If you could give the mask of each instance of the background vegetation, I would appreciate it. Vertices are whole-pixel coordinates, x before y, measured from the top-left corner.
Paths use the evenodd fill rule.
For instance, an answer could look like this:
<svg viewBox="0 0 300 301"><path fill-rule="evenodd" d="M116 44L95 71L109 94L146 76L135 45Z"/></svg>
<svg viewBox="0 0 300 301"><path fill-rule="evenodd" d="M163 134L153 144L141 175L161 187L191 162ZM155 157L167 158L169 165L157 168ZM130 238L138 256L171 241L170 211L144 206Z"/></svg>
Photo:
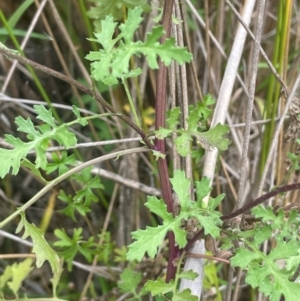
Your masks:
<svg viewBox="0 0 300 301"><path fill-rule="evenodd" d="M3 138L7 133L26 141L27 136L14 121L17 116L28 117L38 126L42 123L32 105L43 104L51 110L58 124L70 123L76 118L72 111L73 104L79 108L81 116L91 116L84 128L80 122L69 126L77 139L76 147L67 151L56 149L47 153L47 167L37 172L29 163L22 166L17 175L7 175L0 181L0 221L4 220L39 192L45 184L61 175L73 166L120 151L129 150L127 155L106 159L58 184L26 210L26 220L41 229L50 245L64 261L64 268L55 295L66 300L151 300L151 295L144 293L145 281L165 277L168 264L168 240L163 242L155 259L144 257L140 262L131 263L126 259L127 246L132 243L132 231L160 224L162 219L150 213L144 205L149 195L161 197L160 168L152 152L139 151L141 137L136 130L118 116L91 117L107 111L93 96L97 90L116 112L126 115L148 135L152 137L158 115L155 111L159 71L149 67L144 55L130 58L130 69L141 68L141 76L126 79L128 90L120 82L111 86L91 78L91 62L85 57L92 51L96 51L101 47L94 39L94 33L103 30L101 22L110 13L116 22L123 23L128 19L128 10L140 5L144 9L143 19L132 40L144 41L148 32L161 21L163 4L159 1L128 1L76 0L72 1L2 0L0 4L0 42L8 48L15 49L31 60L75 79L89 88L92 93L84 93L75 86L52 76L50 72L42 72L0 56L0 148L9 149L9 144ZM202 104L203 114L200 131L205 131L219 119L216 102L230 100L228 106L220 109L230 129L228 137L232 142L228 149L219 153L212 174L212 196L226 195L217 209L225 216L275 187L299 182L298 98L294 97L288 108L286 104L299 72L299 1L266 1L261 34L261 46L273 67L272 71L262 54L255 65L256 46L249 34L244 45L240 45L241 58L232 57L238 63L238 70L230 75L230 83L225 82L225 77L237 38L238 19L248 1L187 1L175 4L170 29L180 47L186 46L194 60L185 66L174 63L168 68L167 98L167 110L179 106L182 113L181 127L186 128L185 120L191 110L188 106ZM17 272L32 270L16 289L0 278L1 298L9 299L26 297L51 300L53 283L51 267L47 262L39 268L31 268L31 262L23 259L34 257L31 243L23 240L15 233L20 221L26 223L19 214L0 231L0 263L1 275L9 267ZM237 259L231 264L242 268L231 269L226 254L207 253L201 300L268 300L261 292L245 283L245 267ZM175 169L184 169L188 178L200 181L204 175L209 177L208 163L203 154L213 152L204 141L191 141L192 153L182 159L172 142L177 137L173 132L172 139L166 139L166 157L170 179ZM299 209L299 192L295 190L287 194L273 196L268 203L274 208L267 214L277 216L278 208L283 208L282 219L294 227L299 222L291 209ZM267 254L279 244L272 237L263 243L249 242L249 249L257 248ZM258 37L257 32L260 0L249 15L249 29ZM256 210L258 217L248 216L247 225L241 226L244 231L252 230L257 219L270 224L270 220L264 220L266 213ZM279 119L288 110L288 114L274 144L274 135ZM192 237L198 228L192 222L183 227ZM277 222L273 234L283 228L285 223ZM35 153L30 153L28 159L35 161ZM256 85L250 85L254 73ZM223 89L232 85L232 93ZM128 102L128 91L132 98L132 105ZM49 147L58 146L49 140ZM232 252L233 246L225 241ZM294 269L295 280L299 277ZM117 27L115 36L121 32Z"/></svg>

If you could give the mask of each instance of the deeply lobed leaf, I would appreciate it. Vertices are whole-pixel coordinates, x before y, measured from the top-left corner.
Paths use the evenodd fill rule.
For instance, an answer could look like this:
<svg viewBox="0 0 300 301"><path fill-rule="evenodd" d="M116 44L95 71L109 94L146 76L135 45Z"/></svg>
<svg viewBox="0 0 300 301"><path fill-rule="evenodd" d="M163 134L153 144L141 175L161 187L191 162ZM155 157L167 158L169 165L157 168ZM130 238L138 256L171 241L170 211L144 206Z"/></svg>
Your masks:
<svg viewBox="0 0 300 301"><path fill-rule="evenodd" d="M44 262L48 261L50 265L53 272L58 272L60 268L59 258L55 251L51 248L45 239L42 231L33 224L28 223L25 216L25 212L20 212L21 218L15 233L19 233L24 227L24 233L22 237L24 239L30 236L33 242L33 247L32 252L36 254L36 263L37 267L41 267Z"/></svg>

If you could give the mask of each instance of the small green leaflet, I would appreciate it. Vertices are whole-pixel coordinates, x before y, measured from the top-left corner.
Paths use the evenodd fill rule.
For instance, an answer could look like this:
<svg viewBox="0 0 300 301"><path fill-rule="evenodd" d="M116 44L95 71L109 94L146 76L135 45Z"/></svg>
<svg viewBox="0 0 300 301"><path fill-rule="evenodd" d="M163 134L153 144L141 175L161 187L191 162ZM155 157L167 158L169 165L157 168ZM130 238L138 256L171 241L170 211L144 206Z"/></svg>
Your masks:
<svg viewBox="0 0 300 301"><path fill-rule="evenodd" d="M179 107L174 107L176 108L173 108L169 111L167 112L168 118L167 116L166 122L169 128L172 129L176 129L176 128L180 123L180 118L181 112Z"/></svg>
<svg viewBox="0 0 300 301"><path fill-rule="evenodd" d="M191 181L185 177L185 175L184 171L179 170L175 170L174 175L174 177L170 179L172 185L174 190L176 193L180 202L181 210L186 212L189 208L190 199L190 195L191 191L190 192Z"/></svg>
<svg viewBox="0 0 300 301"><path fill-rule="evenodd" d="M4 292L5 285L7 285L12 291L17 298L19 290L20 289L23 281L33 269L32 265L33 261L31 258L28 258L23 261L19 263L13 263L13 264L6 267L4 271L0 277L0 293ZM4 298L3 299L0 297L2 301Z"/></svg>
<svg viewBox="0 0 300 301"><path fill-rule="evenodd" d="M260 254L252 252L252 250L249 250L245 248L240 248L238 249L237 249L236 253L231 259L231 264L234 266L238 266L242 268L243 269L245 269L249 264L250 263L259 258L260 258Z"/></svg>
<svg viewBox="0 0 300 301"><path fill-rule="evenodd" d="M212 148L216 148L220 151L228 150L227 149L229 144L231 143L229 139L225 138L224 139L224 135L228 134L229 130L228 126L226 125L217 124L215 127L206 132L195 132L190 134L197 138L196 139L199 143L204 149L211 150Z"/></svg>
<svg viewBox="0 0 300 301"><path fill-rule="evenodd" d="M73 237L69 237L65 230L66 229L59 230L61 229L56 229L54 233L58 237L58 241L54 242L54 245L64 249L60 254L67 260L69 272L72 268L72 262L77 254L77 253L81 253L90 263L93 255L97 253L96 249L96 245L92 236L86 241L83 240L82 232L83 228L79 228L74 230Z"/></svg>
<svg viewBox="0 0 300 301"><path fill-rule="evenodd" d="M161 159L165 159L166 155L160 152L155 150L151 150L153 155L154 156L156 161L161 158Z"/></svg>
<svg viewBox="0 0 300 301"><path fill-rule="evenodd" d="M190 152L191 146L190 146L193 139L192 140L192 136L187 132L188 131L182 130L181 135L175 139L175 142L176 148L178 152L181 156L186 157Z"/></svg>
<svg viewBox="0 0 300 301"><path fill-rule="evenodd" d="M133 300L131 301L137 300L137 298L142 296L146 294L147 293L145 289L139 289L140 284L142 280L142 273L133 270L128 267L123 270L120 276L120 280L117 284L120 289L121 293L131 293L135 296L131 298L128 298L127 296L126 300Z"/></svg>
<svg viewBox="0 0 300 301"><path fill-rule="evenodd" d="M160 127L159 130L155 131L155 134L156 138L161 139L163 139L169 136L173 131L174 130L167 129Z"/></svg>
<svg viewBox="0 0 300 301"><path fill-rule="evenodd" d="M205 196L206 196L210 193L212 189L209 185L210 185L210 181L208 178L204 177L201 181L197 181L195 182L196 192L196 200L200 207L202 207L202 202ZM215 209L215 208L216 207L212 208Z"/></svg>
<svg viewBox="0 0 300 301"><path fill-rule="evenodd" d="M48 163L46 167L46 173L49 174L57 170L58 170L58 174L61 175L68 171L69 169L70 168L66 165L71 165L76 163L76 159L74 154L73 154L69 156L68 155L67 151L63 150L59 153L54 152L50 155L52 155L52 162Z"/></svg>
<svg viewBox="0 0 300 301"><path fill-rule="evenodd" d="M0 148L0 163L1 167L0 172L0 177L2 178L10 172L10 169L14 175L18 173L22 161L33 148L36 152L35 169L41 168L45 169L47 162L45 152L51 139L56 140L61 145L67 148L75 145L77 141L74 133L70 132L65 125L57 126L50 110L45 109L45 107L41 105L35 105L33 109L38 113L37 118L46 123L42 125L35 127L29 118L25 119L19 116L15 119L15 123L19 126L17 130L28 134L27 137L31 142L25 142L11 135L5 135L5 141L11 144L15 148L11 149L4 149Z"/></svg>
<svg viewBox="0 0 300 301"><path fill-rule="evenodd" d="M93 201L94 202L98 202L98 197L94 194L93 189L104 189L104 185L101 182L100 178L97 176L93 176L91 172L92 168L93 167L88 167L84 169L82 169L80 174L76 174L72 176L72 178L82 185L82 189L76 191L76 194L73 199L77 204L79 203L84 205L86 207L90 207Z"/></svg>
<svg viewBox="0 0 300 301"><path fill-rule="evenodd" d="M193 301L197 301L198 297L191 294L191 293L190 289L186 289L180 292L178 292L177 286L178 279L184 278L191 279L195 279L198 275L195 273L191 271L187 271L187 272L180 273L177 278L176 281L172 280L168 283L167 283L159 277L156 281L150 280L145 284L145 289L150 292L152 296L163 295L165 295L169 293L172 293L172 300L180 301L184 301L188 300Z"/></svg>
<svg viewBox="0 0 300 301"><path fill-rule="evenodd" d="M45 239L42 231L33 224L28 223L25 216L25 212L20 212L21 218L15 233L19 233L24 227L24 233L22 238L25 239L30 236L33 242L33 247L32 252L36 254L36 265L38 268L42 266L45 261L48 261L50 265L53 272L58 272L60 268L59 258L55 251L51 248Z"/></svg>
<svg viewBox="0 0 300 301"><path fill-rule="evenodd" d="M171 280L171 281L167 283L163 280L160 278L158 278L158 279L154 281L152 280L147 281L147 282L145 285L146 290L150 291L152 296L155 296L161 294L166 294L174 289L175 285L175 284L174 280Z"/></svg>
<svg viewBox="0 0 300 301"><path fill-rule="evenodd" d="M138 28L143 20L141 16L143 10L139 5L133 9L129 9L127 18L124 24L119 25L120 34L113 40L113 35L117 26L117 24L111 15L106 16L105 20L101 20L101 31L96 33L94 38L88 40L102 44L102 50L90 52L85 58L93 62L91 64L91 70L92 76L95 80L100 81L107 85L113 85L118 83L118 78L125 78L138 76L142 71L139 69L129 70L129 62L132 55L138 55L143 54L149 64L150 68L158 69L157 57L159 57L165 65L169 66L173 59L180 64L191 61L192 55L184 48L176 47L174 38L167 39L163 44L158 43L164 32L162 26L157 26L153 28L152 32L148 33L144 43L140 41L134 42L133 37L135 32Z"/></svg>
<svg viewBox="0 0 300 301"><path fill-rule="evenodd" d="M229 144L231 143L229 139L225 138L225 135L227 135L229 130L228 126L219 124L212 128L207 131L203 132L203 128L202 124L208 117L210 112L201 102L201 105L197 104L196 107L190 106L190 112L187 118L188 128L187 130L177 128L180 123L180 117L181 113L179 107L174 108L169 111L168 116L166 122L169 128L159 128L159 130L155 131L155 134L158 139L163 139L169 136L174 132L178 133L178 137L174 141L177 150L180 155L185 157L191 153L191 143L195 137L197 143L207 150L212 150L216 148L220 151L223 151L227 149ZM208 99L207 101L207 105L211 105L213 102Z"/></svg>
<svg viewBox="0 0 300 301"><path fill-rule="evenodd" d="M57 271L53 273L53 278L50 279L51 283L52 283L52 287L53 297L56 298L57 298L57 288L61 278L61 275L63 271L63 261L61 258L60 263L60 269Z"/></svg>

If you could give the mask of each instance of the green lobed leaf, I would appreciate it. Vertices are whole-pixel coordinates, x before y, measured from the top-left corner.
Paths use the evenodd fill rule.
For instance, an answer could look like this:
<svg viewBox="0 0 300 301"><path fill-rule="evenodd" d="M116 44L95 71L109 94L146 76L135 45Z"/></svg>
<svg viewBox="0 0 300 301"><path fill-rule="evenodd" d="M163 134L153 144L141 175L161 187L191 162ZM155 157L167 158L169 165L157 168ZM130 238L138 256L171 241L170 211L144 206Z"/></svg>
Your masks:
<svg viewBox="0 0 300 301"><path fill-rule="evenodd" d="M151 69L158 69L157 58L155 57L159 56L163 63L168 67L171 63L173 59L180 64L192 61L192 55L185 48L175 47L175 39L173 38L166 39L164 43L162 44L159 43L160 38L164 35L164 31L162 26L157 26L152 29L152 32L147 34L146 40L144 44L137 44L140 46L139 51L145 55Z"/></svg>
<svg viewBox="0 0 300 301"><path fill-rule="evenodd" d="M201 121L206 121L211 115L213 110L210 108L209 107L215 104L215 100L210 94L206 94L204 97L203 102L198 102L196 107L198 111L198 115L201 116Z"/></svg>
<svg viewBox="0 0 300 301"><path fill-rule="evenodd" d="M155 136L159 139L163 139L170 135L173 131L168 129L165 129L161 127L160 126L159 130L155 131Z"/></svg>
<svg viewBox="0 0 300 301"><path fill-rule="evenodd" d="M106 19L101 21L101 27L106 30L103 30L100 32L95 33L95 35L96 39L90 39L88 40L92 40L101 44L105 52L107 53L112 50L114 43L113 39L112 38L115 31L116 25L117 27L117 22L114 22L113 17L110 15L106 15ZM88 54L87 59L90 59ZM96 52L91 52L96 54L98 53Z"/></svg>
<svg viewBox="0 0 300 301"><path fill-rule="evenodd" d="M160 278L159 277L156 281L150 280L149 279L145 285L145 289L149 291L149 293L150 291L152 296L156 296L160 294L166 294L174 290L176 285L175 284L174 280L172 280L168 283L167 283L163 280Z"/></svg>
<svg viewBox="0 0 300 301"><path fill-rule="evenodd" d="M259 246L261 244L271 237L272 233L272 229L270 225L263 225L255 227L255 234L252 241L255 247Z"/></svg>
<svg viewBox="0 0 300 301"><path fill-rule="evenodd" d="M118 281L117 285L122 293L132 292L136 290L142 279L142 275L141 272L137 272L129 268L125 268L121 274L120 275L120 281Z"/></svg>
<svg viewBox="0 0 300 301"><path fill-rule="evenodd" d="M136 8L128 10L128 15L127 20L129 20L132 22L127 21L119 26L120 30L122 34L122 38L123 38L126 44L130 44L133 41L134 33L139 27L140 23L144 20L143 19L140 15L144 12L143 11L142 7L138 6L134 7Z"/></svg>
<svg viewBox="0 0 300 301"><path fill-rule="evenodd" d="M12 267L11 265L8 265L4 270L0 276L0 292L1 293L9 280L13 276ZM0 298L1 298L1 294L0 294Z"/></svg>
<svg viewBox="0 0 300 301"><path fill-rule="evenodd" d="M130 261L136 260L141 261L147 252L150 258L154 258L157 252L158 247L161 245L168 231L168 227L160 225L156 227L151 227L147 226L145 230L140 230L132 232L132 238L136 240L135 242L131 243L128 247L127 259Z"/></svg>
<svg viewBox="0 0 300 301"><path fill-rule="evenodd" d="M187 301L185 300L194 301L198 301L198 297L194 295L191 294L191 290L189 289L184 289L183 291L179 292L175 292L173 297L172 300L175 301Z"/></svg>
<svg viewBox="0 0 300 301"><path fill-rule="evenodd" d="M68 263L68 270L70 271L72 268L72 262L75 257L78 253L82 254L90 263L93 255L94 255L98 252L96 248L96 244L94 242L94 238L90 237L87 241L84 241L82 235L82 228L77 228L79 229L74 229L73 233L73 237L69 237L65 230L66 229L59 230L61 229L56 229L54 233L59 239L58 241L54 242L54 245L59 247L63 249L60 253L65 259Z"/></svg>
<svg viewBox="0 0 300 301"><path fill-rule="evenodd" d="M239 248L236 250L236 254L232 257L231 258L231 265L234 267L240 266L243 270L244 269L253 261L260 258L260 254L256 252L254 252L245 248Z"/></svg>
<svg viewBox="0 0 300 301"><path fill-rule="evenodd" d="M63 260L60 260L60 267L59 271L53 273L53 277L50 280L52 284L52 289L54 299L55 298L57 298L57 288L59 284L61 279L61 275L63 271Z"/></svg>
<svg viewBox="0 0 300 301"><path fill-rule="evenodd" d="M169 179L172 184L173 188L173 189L177 195L180 204L181 210L186 211L188 210L188 207L190 199L190 191L191 181L185 177L185 172L180 170L175 170L174 173L174 177Z"/></svg>
<svg viewBox="0 0 300 301"><path fill-rule="evenodd" d="M204 229L204 231L205 235L209 234L214 238L216 238L220 236L220 229L218 226L222 225L222 222L220 218L221 214L219 212L207 210L196 210L191 212L191 216L196 218Z"/></svg>
<svg viewBox="0 0 300 301"><path fill-rule="evenodd" d="M87 167L81 171L81 174L77 174L73 175L73 178L83 186L82 189L76 191L76 195L74 197L74 201L78 203L76 204L81 204L84 206L90 206L92 202L98 202L98 198L97 197L94 193L92 189L104 189L104 187L99 177L97 176L93 176L91 172L92 167Z"/></svg>
<svg viewBox="0 0 300 301"><path fill-rule="evenodd" d="M168 231L173 231L174 233L176 243L178 244L180 248L184 247L187 242L186 237L186 233L181 227L181 223L182 219L187 219L188 215L187 213L182 213L174 218L171 213L167 212L166 206L162 200L159 200L153 196L148 198L148 202L144 205L149 208L150 211L160 216L163 220L163 224L156 227L148 227L144 230L140 229L132 233L132 239L137 240L128 246L129 250L127 254L128 260L134 260L136 259L140 261L147 252L152 259L156 255L158 247L160 247Z"/></svg>
<svg viewBox="0 0 300 301"><path fill-rule="evenodd" d="M224 193L219 195L215 198L210 197L209 203L208 206L211 210L215 210L219 205L221 203L225 196L225 194Z"/></svg>
<svg viewBox="0 0 300 301"><path fill-rule="evenodd" d="M285 241L284 241L279 244L277 244L275 248L272 248L272 249L268 255L268 260L273 261L271 260L275 261L281 259L288 259L292 256L296 256L298 253L299 248L300 250L300 243L296 241L292 240L287 242Z"/></svg>
<svg viewBox="0 0 300 301"><path fill-rule="evenodd" d="M157 215L163 219L165 221L172 222L173 218L172 214L171 213L167 211L167 207L163 200L158 198L154 196L148 196L145 205L151 212Z"/></svg>
<svg viewBox="0 0 300 301"><path fill-rule="evenodd" d="M202 200L211 192L212 188L211 186L210 188L210 180L207 178L205 177L200 180L202 181L195 181L196 193L196 200L199 205L199 207L202 207Z"/></svg>
<svg viewBox="0 0 300 301"><path fill-rule="evenodd" d="M0 177L3 178L11 171L12 174L15 175L18 173L21 163L21 160L26 157L26 156L33 146L33 143L29 143L25 144L22 147L14 149L1 149L0 147L0 160L1 164L0 173ZM5 135L6 139L4 140L8 142L12 140L8 139L8 135ZM9 138L13 138L12 136Z"/></svg>
<svg viewBox="0 0 300 301"><path fill-rule="evenodd" d="M202 147L208 150L210 150L214 148L216 148L220 151L228 150L227 149L229 144L231 143L230 140L225 138L224 136L228 133L229 129L227 125L225 125L217 124L215 127L206 132L196 132L192 133L196 138Z"/></svg>
<svg viewBox="0 0 300 301"><path fill-rule="evenodd" d="M248 272L246 276L246 282L250 284L253 288L260 287L260 289L264 289L264 287L267 287L271 282L269 276L272 272L273 268L275 268L275 266L272 267L273 264L263 266L257 262L255 262L250 264L248 268Z"/></svg>
<svg viewBox="0 0 300 301"><path fill-rule="evenodd" d="M281 284L280 290L278 290L279 294L281 291L284 296L285 300L286 301L293 301L298 299L299 298L300 284L292 282L286 279L285 278L282 282L282 279L279 279L278 283ZM273 289L270 295L271 298L269 299L272 301L277 301L280 299L275 299L272 294L275 292Z"/></svg>
<svg viewBox="0 0 300 301"><path fill-rule="evenodd" d="M132 77L136 77L142 74L142 72L143 72L141 68L135 68L137 69L130 70L127 74L123 75L123 78L126 79Z"/></svg>
<svg viewBox="0 0 300 301"><path fill-rule="evenodd" d="M44 178L39 169L37 169L35 165L25 158L26 159L21 160L21 163L22 167L28 168L32 174L33 175L34 175L45 183L49 182Z"/></svg>
<svg viewBox="0 0 300 301"><path fill-rule="evenodd" d="M190 152L190 145L192 140L191 136L188 132L184 131L180 134L182 135L175 139L175 142L176 148L178 152L181 156L186 157Z"/></svg>
<svg viewBox="0 0 300 301"><path fill-rule="evenodd" d="M165 159L166 155L161 152L155 150L151 150L153 156L154 156L156 161L161 158L164 159Z"/></svg>
<svg viewBox="0 0 300 301"><path fill-rule="evenodd" d="M260 266L256 266L256 268L249 268L246 278L246 282L250 284L254 288L258 287L261 292L268 296L269 296L269 300L276 301L280 301L283 294L284 300L289 301L297 300L299 294L300 284L292 282L288 280L285 272L279 271L274 265L268 266L270 265L264 267Z"/></svg>
<svg viewBox="0 0 300 301"><path fill-rule="evenodd" d="M293 269L294 267L298 267L300 263L300 249L298 249L297 252L298 254L294 256L289 257L286 261L286 269L289 271Z"/></svg>
<svg viewBox="0 0 300 301"><path fill-rule="evenodd" d="M166 122L169 128L172 129L176 129L176 128L180 123L180 118L181 112L179 107L174 107L176 108L173 108L169 111L167 112L168 116L166 120Z"/></svg>
<svg viewBox="0 0 300 301"><path fill-rule="evenodd" d="M60 154L54 152L50 155L52 155L52 161L51 163L47 163L46 169L46 173L49 174L57 170L58 170L59 175L61 175L68 171L69 169L68 165L71 165L76 163L76 159L74 154L68 156L68 152L63 150Z"/></svg>
<svg viewBox="0 0 300 301"><path fill-rule="evenodd" d="M21 218L15 233L19 233L24 227L24 233L22 237L24 239L30 236L33 242L33 247L32 252L36 254L36 265L38 268L42 266L45 261L48 261L50 265L53 272L58 272L60 268L59 258L55 251L51 248L45 239L42 231L33 224L28 223L25 216L25 212L20 212Z"/></svg>
<svg viewBox="0 0 300 301"><path fill-rule="evenodd" d="M33 261L31 258L28 258L23 261L19 263L15 263L12 265L10 270L11 274L11 280L6 283L16 296L17 296L20 289L22 285L22 283L28 276L28 275L33 269L32 265Z"/></svg>
<svg viewBox="0 0 300 301"><path fill-rule="evenodd" d="M52 128L56 128L57 127L55 123L55 119L53 118L51 110L47 110L43 105L34 105L34 110L38 113L37 118L41 120L47 124L49 124Z"/></svg>
<svg viewBox="0 0 300 301"><path fill-rule="evenodd" d="M36 130L35 129L31 119L27 118L26 121L23 117L19 116L15 118L15 122L18 126L17 130L21 132L27 133L29 134L28 138L31 140L37 139L41 137L41 133L40 133Z"/></svg>
<svg viewBox="0 0 300 301"><path fill-rule="evenodd" d="M60 143L60 145L64 146L67 148L76 145L77 141L76 136L74 133L70 132L65 124L64 124L60 126L59 126L52 135L49 135L49 139L50 138L54 139Z"/></svg>
<svg viewBox="0 0 300 301"><path fill-rule="evenodd" d="M197 108L193 108L190 112L188 118L187 116L188 130L190 132L198 132L197 130L199 126L199 115L198 110Z"/></svg>
<svg viewBox="0 0 300 301"><path fill-rule="evenodd" d="M173 231L175 236L175 240L179 247L181 248L185 246L187 242L186 237L186 233L184 229L180 229L181 223L181 219L176 218L173 222L168 223L155 227L151 227L147 226L145 230L138 230L132 233L132 238L136 240L136 241L129 245L128 248L127 259L131 261L136 260L140 261L147 252L149 257L153 259L156 254L158 249L161 245L168 231Z"/></svg>
<svg viewBox="0 0 300 301"><path fill-rule="evenodd" d="M252 209L252 213L258 218L261 218L263 222L273 221L277 219L275 213L274 213L272 208L270 207L265 207L262 205L258 205L260 206L257 206Z"/></svg>
<svg viewBox="0 0 300 301"><path fill-rule="evenodd" d="M298 214L295 210L291 210L288 219L286 219L284 210L280 209L274 212L273 208L260 205L252 209L253 214L258 218L262 219L262 221L269 224L271 228L275 230L280 229L280 230L274 238L278 241L284 240L287 236L289 239L298 240L298 236L297 231L300 225L300 221L298 218Z"/></svg>
<svg viewBox="0 0 300 301"><path fill-rule="evenodd" d="M91 212L90 206L87 206L83 204L79 204L74 201L73 203L73 201L63 209L59 211L69 217L71 217L73 221L77 222L77 220L75 216L75 212L78 212L80 215L85 216L87 215L85 214Z"/></svg>
<svg viewBox="0 0 300 301"><path fill-rule="evenodd" d="M58 198L64 202L65 202L69 205L63 209L59 211L63 213L67 216L71 217L73 221L77 222L75 215L75 213L76 211L83 216L87 215L85 214L91 211L90 208L90 206L87 206L81 203L74 201L72 195L66 195L66 193L62 190L61 189Z"/></svg>

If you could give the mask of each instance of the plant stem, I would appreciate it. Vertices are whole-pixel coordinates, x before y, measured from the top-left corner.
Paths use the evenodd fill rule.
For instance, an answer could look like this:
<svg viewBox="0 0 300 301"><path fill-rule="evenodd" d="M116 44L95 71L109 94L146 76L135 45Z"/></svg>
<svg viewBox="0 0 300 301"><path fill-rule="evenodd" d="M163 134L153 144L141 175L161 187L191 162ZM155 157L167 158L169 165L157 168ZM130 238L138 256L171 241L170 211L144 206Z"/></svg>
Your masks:
<svg viewBox="0 0 300 301"><path fill-rule="evenodd" d="M249 93L247 102L246 117L246 124L244 130L244 137L242 155L241 162L241 166L239 172L239 182L238 197L236 203L236 208L241 207L243 202L243 197L245 193L245 188L248 176L248 166L249 162L248 155L250 139L250 135L252 116L253 106L255 95L256 82L257 76L259 57L260 47L262 32L264 13L265 1L261 0L259 3L258 13L257 28L254 43L254 49L252 59L252 68L249 87Z"/></svg>
<svg viewBox="0 0 300 301"><path fill-rule="evenodd" d="M156 83L156 87L155 122L155 127L157 131L161 127L165 127L166 106L166 102L167 70L166 66L160 61L159 64L159 69ZM163 199L167 206L168 211L174 214L173 205L173 200L170 182L169 179L168 168L166 159L158 158L158 169ZM175 277L176 272L176 268L173 263L174 258L175 259L179 249L175 245L174 232L168 232L169 246L169 254L167 271L166 280L168 282ZM164 10L162 21L165 32L165 35L162 37L161 42L162 43L170 36L171 22L172 13L173 5L174 0L164 1ZM156 150L165 153L165 141L156 139L155 144Z"/></svg>
<svg viewBox="0 0 300 301"><path fill-rule="evenodd" d="M135 122L141 129L141 125L134 105L133 102L132 98L130 94L126 80L122 77L122 81L126 94L128 98L128 99L131 109L133 115L135 120Z"/></svg>
<svg viewBox="0 0 300 301"><path fill-rule="evenodd" d="M273 197L281 193L282 193L294 190L299 190L300 188L300 183L295 183L293 184L287 185L279 187L261 196L250 202L246 205L236 210L230 214L226 215L223 215L221 218L223 221L231 219L240 215L261 204L272 197Z"/></svg>

